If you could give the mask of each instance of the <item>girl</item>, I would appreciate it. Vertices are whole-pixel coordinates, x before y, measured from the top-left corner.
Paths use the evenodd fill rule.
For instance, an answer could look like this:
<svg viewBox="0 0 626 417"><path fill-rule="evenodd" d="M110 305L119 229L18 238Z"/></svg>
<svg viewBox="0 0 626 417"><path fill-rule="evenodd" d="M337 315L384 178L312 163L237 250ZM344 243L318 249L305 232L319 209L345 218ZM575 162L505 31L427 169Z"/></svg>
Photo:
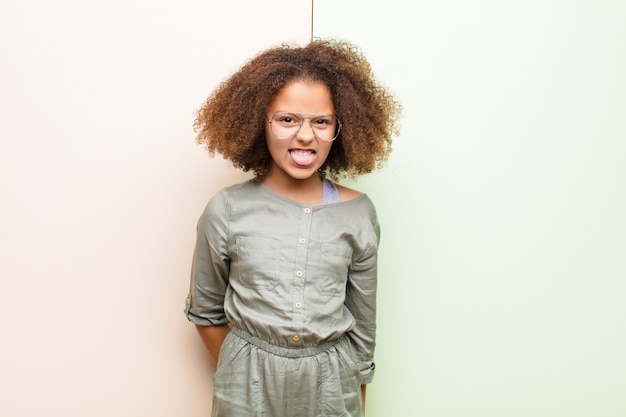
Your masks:
<svg viewBox="0 0 626 417"><path fill-rule="evenodd" d="M243 170L255 172L255 179L224 189L210 200L199 221L186 312L218 366L214 378L213 416L236 417L259 416L363 416L365 386L374 375L377 261L379 227L374 208L367 195L334 183L330 179L367 173L381 166L389 154L392 135L396 134L400 107L391 94L377 83L366 60L358 49L345 42L316 40L303 47L280 46L259 54L218 87L199 110L195 124L199 143L205 144L210 154L219 153Z"/></svg>

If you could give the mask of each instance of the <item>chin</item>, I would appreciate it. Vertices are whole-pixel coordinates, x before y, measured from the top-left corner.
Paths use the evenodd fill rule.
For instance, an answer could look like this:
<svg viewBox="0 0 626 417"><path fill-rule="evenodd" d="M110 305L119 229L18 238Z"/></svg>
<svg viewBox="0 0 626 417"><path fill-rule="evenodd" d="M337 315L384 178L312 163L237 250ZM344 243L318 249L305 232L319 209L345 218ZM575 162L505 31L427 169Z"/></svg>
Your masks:
<svg viewBox="0 0 626 417"><path fill-rule="evenodd" d="M300 169L291 169L286 172L288 176L289 176L294 179L299 180L306 180L314 176L317 176L318 168L319 167L310 167L312 168Z"/></svg>
<svg viewBox="0 0 626 417"><path fill-rule="evenodd" d="M316 170L309 172L305 173L301 172L300 173L290 174L290 175L293 179L300 180L306 180L312 177L317 176L317 170Z"/></svg>

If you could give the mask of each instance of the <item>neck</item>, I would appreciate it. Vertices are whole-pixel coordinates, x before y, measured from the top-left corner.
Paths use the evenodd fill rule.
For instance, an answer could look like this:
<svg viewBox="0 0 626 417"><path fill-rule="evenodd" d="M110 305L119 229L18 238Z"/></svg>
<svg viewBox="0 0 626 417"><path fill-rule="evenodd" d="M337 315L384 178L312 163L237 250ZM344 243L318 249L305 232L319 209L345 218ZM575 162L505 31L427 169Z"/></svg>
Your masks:
<svg viewBox="0 0 626 417"><path fill-rule="evenodd" d="M282 175L277 175L274 171L270 170L270 172L261 178L261 182L272 191L286 198L300 203L318 205L322 203L323 185L322 179L317 174L304 179L298 179Z"/></svg>

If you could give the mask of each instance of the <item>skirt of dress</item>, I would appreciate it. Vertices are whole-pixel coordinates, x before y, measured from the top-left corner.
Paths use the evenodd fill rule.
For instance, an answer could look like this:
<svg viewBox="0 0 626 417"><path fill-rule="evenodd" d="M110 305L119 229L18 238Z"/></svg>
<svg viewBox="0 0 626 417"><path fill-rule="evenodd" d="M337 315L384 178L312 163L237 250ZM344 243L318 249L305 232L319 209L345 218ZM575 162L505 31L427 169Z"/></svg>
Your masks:
<svg viewBox="0 0 626 417"><path fill-rule="evenodd" d="M214 376L214 391L212 417L319 417L323 416L362 417L361 377L353 358L353 352L349 340L345 336L335 341L311 348L295 349L271 345L239 329L233 328L222 345L217 370Z"/></svg>

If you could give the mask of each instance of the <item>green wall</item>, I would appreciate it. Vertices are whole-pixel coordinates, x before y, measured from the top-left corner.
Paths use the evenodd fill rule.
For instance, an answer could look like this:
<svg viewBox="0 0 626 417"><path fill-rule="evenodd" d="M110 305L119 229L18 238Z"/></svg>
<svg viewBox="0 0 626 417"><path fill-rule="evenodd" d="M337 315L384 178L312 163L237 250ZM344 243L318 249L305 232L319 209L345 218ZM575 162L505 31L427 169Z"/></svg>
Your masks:
<svg viewBox="0 0 626 417"><path fill-rule="evenodd" d="M314 1L314 36L345 38L363 47L381 81L396 92L405 107L401 136L395 142L393 155L386 169L361 179L355 184L376 202L383 229L380 266L377 375L368 392L368 417L418 416L423 417L622 417L626 415L626 169L626 5L623 1L478 1L444 0L435 2L318 0Z"/></svg>

